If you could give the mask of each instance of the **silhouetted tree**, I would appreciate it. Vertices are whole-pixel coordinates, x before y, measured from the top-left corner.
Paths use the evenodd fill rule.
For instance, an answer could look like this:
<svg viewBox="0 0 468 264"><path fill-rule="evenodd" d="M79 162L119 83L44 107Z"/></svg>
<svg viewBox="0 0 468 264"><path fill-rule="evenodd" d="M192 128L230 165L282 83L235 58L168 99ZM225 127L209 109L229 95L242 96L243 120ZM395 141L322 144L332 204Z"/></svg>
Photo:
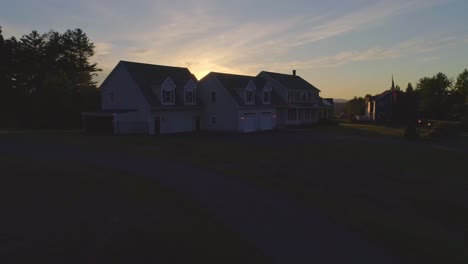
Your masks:
<svg viewBox="0 0 468 264"><path fill-rule="evenodd" d="M426 117L430 118L445 119L447 114L447 106L446 101L449 94L449 89L452 84L452 80L449 79L444 73L439 73L432 77L425 77L419 80L417 87L417 91L420 96L420 101L419 108L422 114Z"/></svg>
<svg viewBox="0 0 468 264"><path fill-rule="evenodd" d="M349 101L348 101L346 109L347 110L348 118L351 119L358 115L360 116L365 114L365 99L361 97L354 97L354 98Z"/></svg>
<svg viewBox="0 0 468 264"><path fill-rule="evenodd" d="M0 80L0 98L2 113L7 116L9 120L20 120L15 124L1 123L6 126L37 127L51 127L55 128L77 126L81 124L80 112L97 110L99 102L98 91L93 77L100 70L95 63L91 63L90 59L94 54L95 46L89 40L85 33L79 29L68 30L63 34L53 31L43 34L33 31L29 34L22 36L18 42L14 37L4 40L0 29L0 69L1 73Z"/></svg>
<svg viewBox="0 0 468 264"><path fill-rule="evenodd" d="M468 129L468 71L466 68L463 72L458 75L455 86L455 90L459 96L459 101L457 101L457 106L456 106L460 113L462 120L463 120L465 129Z"/></svg>

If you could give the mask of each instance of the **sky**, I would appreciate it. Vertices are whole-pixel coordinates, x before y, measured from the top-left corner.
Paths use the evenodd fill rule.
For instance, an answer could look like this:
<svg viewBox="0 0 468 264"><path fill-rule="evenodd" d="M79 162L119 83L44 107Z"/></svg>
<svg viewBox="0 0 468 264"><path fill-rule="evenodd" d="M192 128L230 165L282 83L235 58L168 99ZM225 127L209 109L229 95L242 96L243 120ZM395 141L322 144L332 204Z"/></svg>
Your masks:
<svg viewBox="0 0 468 264"><path fill-rule="evenodd" d="M14 36L18 38L35 30L44 33L52 29L61 32L70 29L81 28L96 46L96 54L92 59L103 70L96 79L100 83L120 60L125 60L164 65L187 67L199 79L211 71L251 75L257 75L261 70L290 73L295 69L299 75L320 89L321 96L347 99L368 94L377 94L390 87L393 74L395 83L405 88L410 81L414 86L420 78L442 72L454 78L468 66L468 0L402 0L380 1L358 0L330 0L326 1L306 0L244 0L226 1L204 0L73 0L0 0L0 23L5 37Z"/></svg>

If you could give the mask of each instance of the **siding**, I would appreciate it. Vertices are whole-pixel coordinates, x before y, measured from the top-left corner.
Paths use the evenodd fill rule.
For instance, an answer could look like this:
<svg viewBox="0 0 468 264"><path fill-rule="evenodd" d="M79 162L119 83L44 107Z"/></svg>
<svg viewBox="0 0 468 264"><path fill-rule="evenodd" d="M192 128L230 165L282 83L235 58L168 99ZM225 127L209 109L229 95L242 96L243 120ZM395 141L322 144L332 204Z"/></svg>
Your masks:
<svg viewBox="0 0 468 264"><path fill-rule="evenodd" d="M154 118L160 118L160 133L163 134L187 132L195 131L195 117L200 116L200 112L196 111L176 111L174 112L153 112L152 116L153 118L149 121L150 127L150 134L154 134Z"/></svg>
<svg viewBox="0 0 468 264"><path fill-rule="evenodd" d="M239 117L238 112L238 105L230 95L215 77L209 75L200 82L199 89L199 98L202 102L204 106L204 110L201 116L201 129L208 130L238 131L238 121ZM216 91L216 103L211 103L211 92ZM216 124L212 124L211 119L212 116L216 116Z"/></svg>
<svg viewBox="0 0 468 264"><path fill-rule="evenodd" d="M138 112L130 112L128 113L120 113L116 115L116 128L117 134L148 134L148 122L146 118L142 118L142 114Z"/></svg>
<svg viewBox="0 0 468 264"><path fill-rule="evenodd" d="M141 93L139 89L127 71L122 65L118 64L100 88L102 110L125 109L137 109L138 115L133 115L134 118L141 121L146 120L149 112L149 107L148 103ZM111 100L111 94L113 94L114 101Z"/></svg>

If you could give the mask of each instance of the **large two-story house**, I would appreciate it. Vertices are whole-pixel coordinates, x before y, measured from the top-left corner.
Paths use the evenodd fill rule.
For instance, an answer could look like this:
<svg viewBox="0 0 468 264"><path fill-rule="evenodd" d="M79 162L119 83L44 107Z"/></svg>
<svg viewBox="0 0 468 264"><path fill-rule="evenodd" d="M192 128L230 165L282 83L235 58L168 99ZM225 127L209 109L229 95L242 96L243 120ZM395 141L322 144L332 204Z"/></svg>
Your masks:
<svg viewBox="0 0 468 264"><path fill-rule="evenodd" d="M320 90L297 75L294 70L292 75L269 72L262 72L256 76L251 76L211 72L199 81L195 77L187 68L156 65L124 61L120 61L100 86L102 111L93 113L83 113L84 129L89 132L104 132L114 134L157 134L187 132L199 130L210 130L248 132L270 130L280 126L313 124L328 116L333 104L331 100L322 100L319 96Z"/></svg>
<svg viewBox="0 0 468 264"><path fill-rule="evenodd" d="M202 116L202 128L206 130L216 130L248 132L267 130L271 130L276 127L277 113L277 108L284 104L278 94L273 90L269 81L263 78L251 76L239 75L223 73L211 72L199 81L200 91L200 98L203 102L204 108Z"/></svg>
<svg viewBox="0 0 468 264"><path fill-rule="evenodd" d="M186 68L155 65L124 61L120 61L100 86L102 111L95 113L83 113L85 131L96 132L104 132L114 134L156 134L184 132L199 130L200 126L201 105L198 99L198 91L197 80L193 74Z"/></svg>
<svg viewBox="0 0 468 264"><path fill-rule="evenodd" d="M277 112L277 122L279 126L294 125L298 125L315 124L321 119L322 115L321 110L327 107L326 105L322 104L319 96L320 90L296 74L296 70L293 70L292 74L286 74L263 71L258 74L258 77L262 77L270 82L273 89L282 99L286 103L278 107Z"/></svg>

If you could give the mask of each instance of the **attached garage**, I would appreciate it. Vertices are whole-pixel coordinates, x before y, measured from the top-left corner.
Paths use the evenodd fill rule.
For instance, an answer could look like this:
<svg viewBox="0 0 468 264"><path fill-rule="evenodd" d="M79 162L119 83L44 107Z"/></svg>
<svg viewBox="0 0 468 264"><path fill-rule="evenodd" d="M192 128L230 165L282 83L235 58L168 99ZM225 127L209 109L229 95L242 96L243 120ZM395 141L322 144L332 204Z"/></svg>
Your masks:
<svg viewBox="0 0 468 264"><path fill-rule="evenodd" d="M240 127L242 132L253 132L257 130L257 114L255 113L244 113L241 117L241 125Z"/></svg>
<svg viewBox="0 0 468 264"><path fill-rule="evenodd" d="M119 135L130 134L148 134L148 122L143 120L139 115L139 113L133 110L121 110L119 111L112 111L92 112L82 113L83 125L84 131L88 134Z"/></svg>
<svg viewBox="0 0 468 264"><path fill-rule="evenodd" d="M261 131L268 130L272 130L273 128L273 116L271 112L262 112L259 116L259 130L263 130Z"/></svg>

